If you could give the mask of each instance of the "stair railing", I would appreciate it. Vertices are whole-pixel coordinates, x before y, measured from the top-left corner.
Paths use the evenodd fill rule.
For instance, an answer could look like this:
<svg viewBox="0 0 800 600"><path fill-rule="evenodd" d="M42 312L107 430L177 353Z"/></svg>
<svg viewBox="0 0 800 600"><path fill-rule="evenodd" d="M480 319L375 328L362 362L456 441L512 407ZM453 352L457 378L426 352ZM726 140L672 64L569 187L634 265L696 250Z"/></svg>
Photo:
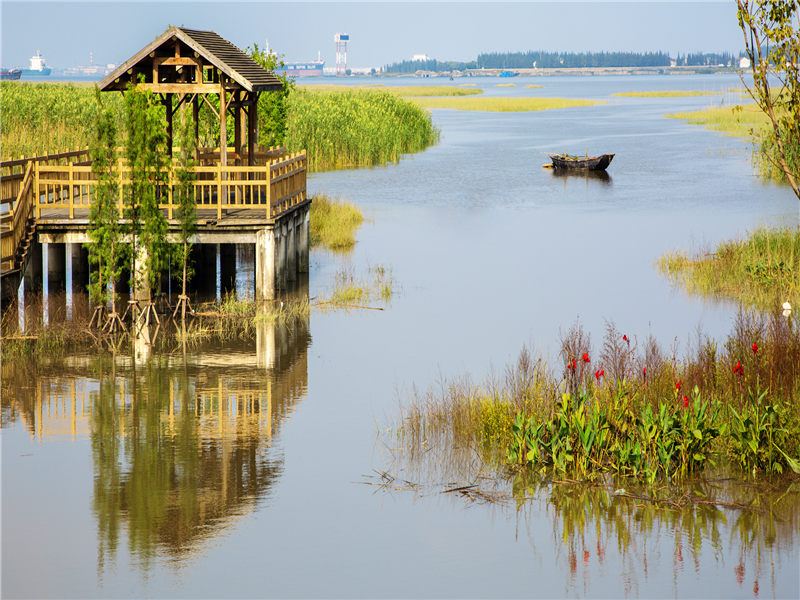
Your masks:
<svg viewBox="0 0 800 600"><path fill-rule="evenodd" d="M26 166L22 182L17 196L6 220L8 224L8 230L2 232L2 262L4 271L20 267L16 263L16 256L20 245L26 234L27 224L33 213L34 205L33 181L34 177L34 161L29 161Z"/></svg>

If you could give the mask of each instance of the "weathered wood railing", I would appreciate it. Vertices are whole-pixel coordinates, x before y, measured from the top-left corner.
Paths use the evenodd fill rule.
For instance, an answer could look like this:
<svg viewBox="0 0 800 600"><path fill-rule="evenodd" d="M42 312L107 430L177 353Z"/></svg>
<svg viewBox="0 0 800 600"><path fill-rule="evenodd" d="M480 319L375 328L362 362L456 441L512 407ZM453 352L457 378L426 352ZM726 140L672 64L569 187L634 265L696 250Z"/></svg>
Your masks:
<svg viewBox="0 0 800 600"><path fill-rule="evenodd" d="M2 263L4 272L17 266L13 264L20 244L25 236L29 218L86 219L98 184L97 176L87 162L87 150L26 160L23 172L16 173L22 161L6 161L0 165L9 172L2 177L4 207L0 212L0 232L2 239ZM213 211L219 219L232 210L241 209L262 212L265 219L274 219L306 200L307 159L305 153L281 154L278 148L262 151L265 163L258 166L204 165L193 167L192 194L198 210ZM178 207L173 194L174 172L169 172L168 181L159 190L160 204L168 219L174 218ZM119 186L119 208L122 215L126 196L126 187L131 185L131 168L121 161L116 170ZM73 159L85 159L81 162L57 163ZM197 218L208 219L207 213Z"/></svg>

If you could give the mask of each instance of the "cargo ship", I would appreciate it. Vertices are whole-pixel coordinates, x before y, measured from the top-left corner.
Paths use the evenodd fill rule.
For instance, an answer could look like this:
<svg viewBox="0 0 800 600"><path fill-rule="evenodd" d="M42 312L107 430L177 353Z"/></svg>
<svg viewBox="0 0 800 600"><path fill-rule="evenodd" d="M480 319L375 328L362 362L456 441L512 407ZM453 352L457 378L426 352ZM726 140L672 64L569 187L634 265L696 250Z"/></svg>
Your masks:
<svg viewBox="0 0 800 600"><path fill-rule="evenodd" d="M29 68L21 70L21 74L25 77L39 77L48 76L51 74L52 70L46 63L45 59L38 50L29 60Z"/></svg>
<svg viewBox="0 0 800 600"><path fill-rule="evenodd" d="M12 69L0 68L0 80L19 80L22 72L21 69Z"/></svg>
<svg viewBox="0 0 800 600"><path fill-rule="evenodd" d="M309 77L322 76L325 64L319 55L316 61L300 62L286 63L282 66L275 70L290 77Z"/></svg>

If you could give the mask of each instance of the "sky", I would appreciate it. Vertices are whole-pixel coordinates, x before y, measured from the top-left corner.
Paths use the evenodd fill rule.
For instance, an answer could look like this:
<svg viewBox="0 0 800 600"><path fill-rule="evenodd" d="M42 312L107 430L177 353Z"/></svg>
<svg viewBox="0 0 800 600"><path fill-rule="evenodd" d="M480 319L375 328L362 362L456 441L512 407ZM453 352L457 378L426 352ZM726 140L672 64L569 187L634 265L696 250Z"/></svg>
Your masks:
<svg viewBox="0 0 800 600"><path fill-rule="evenodd" d="M178 2L10 2L3 0L0 4L1 31L0 62L4 67L27 66L28 59L37 48L55 68L88 64L91 51L96 64L121 63L172 24L198 29L212 29L241 47L266 41L289 61L310 60L320 51L329 66L335 61L333 37L336 32L350 33L348 65L354 67L375 67L423 53L441 60L473 60L479 52L536 50L579 51L613 50L686 52L693 51L738 51L742 43L736 19L736 3L732 0L712 2L537 2L491 3L469 2L362 2L358 3Z"/></svg>

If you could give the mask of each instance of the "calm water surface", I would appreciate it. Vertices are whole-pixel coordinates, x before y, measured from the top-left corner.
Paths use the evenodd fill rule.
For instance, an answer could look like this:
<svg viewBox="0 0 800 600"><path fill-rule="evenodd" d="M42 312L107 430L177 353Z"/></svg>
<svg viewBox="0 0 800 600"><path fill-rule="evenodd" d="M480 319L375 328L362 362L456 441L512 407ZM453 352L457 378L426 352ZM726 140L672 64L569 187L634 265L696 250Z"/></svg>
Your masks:
<svg viewBox="0 0 800 600"><path fill-rule="evenodd" d="M515 114L434 111L442 143L389 167L314 175L310 190L356 201L369 217L353 255L344 258L317 251L312 257L310 296L323 294L342 265L361 273L377 263L391 267L398 287L387 311L313 312L310 318L279 326L261 325L248 340L156 354L146 363L81 354L38 366L4 363L2 374L2 592L5 597L117 597L388 596L800 597L797 491L768 496L770 510L755 515L734 510L659 511L618 500L601 491L534 490L523 507L475 506L445 494L376 493L363 477L391 464L382 433L395 419L414 385L423 390L445 377L470 373L477 378L503 367L525 343L548 358L557 351L559 333L579 318L597 341L608 319L630 334L656 336L663 344L684 348L698 328L713 336L726 335L737 309L732 303L691 297L670 285L653 266L659 255L673 249L698 250L761 225L798 225L798 204L787 189L759 182L752 172L747 143L663 117L664 113L738 101L738 95L661 99L614 98L610 93L630 89L719 89L738 86L736 77L557 78L536 80L545 88L496 88L497 80L477 80L488 94L573 96L609 100L594 108ZM559 177L540 167L549 151L617 152L607 178ZM253 279L242 259L241 288Z"/></svg>

